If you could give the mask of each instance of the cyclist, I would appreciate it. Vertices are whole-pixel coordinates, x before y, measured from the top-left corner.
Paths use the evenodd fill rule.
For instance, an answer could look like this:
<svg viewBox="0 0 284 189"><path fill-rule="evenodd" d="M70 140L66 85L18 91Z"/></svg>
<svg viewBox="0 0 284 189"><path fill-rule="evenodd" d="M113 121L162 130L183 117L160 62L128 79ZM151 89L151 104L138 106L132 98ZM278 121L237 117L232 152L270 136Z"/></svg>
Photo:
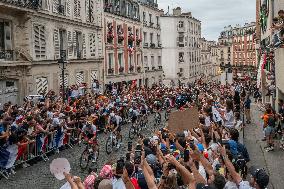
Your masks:
<svg viewBox="0 0 284 189"><path fill-rule="evenodd" d="M86 124L83 125L79 138L79 145L81 144L82 138L83 136L84 138L84 140L87 141L92 144L93 152L92 161L93 163L96 162L97 158L97 154L95 153L97 150L97 141L96 134L97 130L96 126L89 121L87 121Z"/></svg>
<svg viewBox="0 0 284 189"><path fill-rule="evenodd" d="M143 103L140 108L140 113L141 111L142 118L141 118L143 123L145 123L147 118L148 107L147 106L145 103ZM145 124L144 126L146 126Z"/></svg>
<svg viewBox="0 0 284 189"><path fill-rule="evenodd" d="M122 141L121 129L122 117L118 114L113 113L115 112L111 112L108 121L109 125L114 126L113 132L115 133L117 141L116 147L119 148L120 146L120 141Z"/></svg>
<svg viewBox="0 0 284 189"><path fill-rule="evenodd" d="M154 108L158 114L159 115L159 119L161 119L161 113L160 112L162 107L162 103L161 100L157 99L154 101Z"/></svg>

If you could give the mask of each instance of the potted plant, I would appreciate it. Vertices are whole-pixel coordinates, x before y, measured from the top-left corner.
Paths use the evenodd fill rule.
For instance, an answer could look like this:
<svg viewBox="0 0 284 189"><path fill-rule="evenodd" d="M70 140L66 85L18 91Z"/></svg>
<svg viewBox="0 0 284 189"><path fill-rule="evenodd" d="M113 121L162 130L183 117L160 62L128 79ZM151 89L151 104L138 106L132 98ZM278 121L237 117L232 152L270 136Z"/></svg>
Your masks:
<svg viewBox="0 0 284 189"><path fill-rule="evenodd" d="M112 32L109 32L107 35L107 41L108 43L112 43L113 41L114 36L113 36Z"/></svg>
<svg viewBox="0 0 284 189"><path fill-rule="evenodd" d="M114 73L114 69L113 68L109 68L108 71L109 74L113 74Z"/></svg>
<svg viewBox="0 0 284 189"><path fill-rule="evenodd" d="M120 67L119 70L120 74L121 73L124 71L124 67Z"/></svg>
<svg viewBox="0 0 284 189"><path fill-rule="evenodd" d="M140 39L136 39L136 45L139 46L142 40Z"/></svg>
<svg viewBox="0 0 284 189"><path fill-rule="evenodd" d="M124 36L122 35L118 35L118 43L122 43L124 39Z"/></svg>

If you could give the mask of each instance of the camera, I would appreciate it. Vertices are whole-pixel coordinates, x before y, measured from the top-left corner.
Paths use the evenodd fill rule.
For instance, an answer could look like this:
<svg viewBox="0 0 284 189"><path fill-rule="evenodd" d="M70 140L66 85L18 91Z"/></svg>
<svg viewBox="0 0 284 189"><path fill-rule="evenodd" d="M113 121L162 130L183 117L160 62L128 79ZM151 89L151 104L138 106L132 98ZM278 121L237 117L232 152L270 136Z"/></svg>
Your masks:
<svg viewBox="0 0 284 189"><path fill-rule="evenodd" d="M140 164L141 162L142 151L140 150L135 150L134 159L134 163L136 164Z"/></svg>
<svg viewBox="0 0 284 189"><path fill-rule="evenodd" d="M130 142L132 141L128 142L128 151L132 151L132 142Z"/></svg>
<svg viewBox="0 0 284 189"><path fill-rule="evenodd" d="M123 174L123 170L124 166L125 163L123 158L119 158L121 159L117 160L116 173L117 174Z"/></svg>
<svg viewBox="0 0 284 189"><path fill-rule="evenodd" d="M184 162L188 162L189 160L189 153L190 151L189 150L185 150L184 153Z"/></svg>

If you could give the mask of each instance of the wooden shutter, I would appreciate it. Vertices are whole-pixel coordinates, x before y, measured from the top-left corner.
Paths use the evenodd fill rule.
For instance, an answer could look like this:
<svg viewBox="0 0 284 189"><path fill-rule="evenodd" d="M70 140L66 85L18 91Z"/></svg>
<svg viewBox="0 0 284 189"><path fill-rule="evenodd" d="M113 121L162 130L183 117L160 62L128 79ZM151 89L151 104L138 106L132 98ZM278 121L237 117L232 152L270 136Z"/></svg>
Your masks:
<svg viewBox="0 0 284 189"><path fill-rule="evenodd" d="M64 86L65 88L68 87L69 82L69 78L68 73L65 73L64 76ZM63 75L59 74L59 86L62 87L62 76Z"/></svg>
<svg viewBox="0 0 284 189"><path fill-rule="evenodd" d="M71 0L66 0L66 10L65 8L66 12L66 16L71 16Z"/></svg>
<svg viewBox="0 0 284 189"><path fill-rule="evenodd" d="M81 17L81 4L80 0L74 0L74 17L79 18Z"/></svg>
<svg viewBox="0 0 284 189"><path fill-rule="evenodd" d="M76 34L76 31L73 31L73 50L75 58L77 55L77 43L76 36L77 38Z"/></svg>
<svg viewBox="0 0 284 189"><path fill-rule="evenodd" d="M67 38L68 50L67 48L68 52L68 57L72 57L73 55L73 46L72 35L72 31L67 31Z"/></svg>
<svg viewBox="0 0 284 189"><path fill-rule="evenodd" d="M82 57L85 58L86 58L86 35L84 34L82 34Z"/></svg>
<svg viewBox="0 0 284 189"><path fill-rule="evenodd" d="M90 55L92 56L96 56L95 52L96 54L96 48L95 50L96 46L96 37L95 33L91 33L90 35L89 33L89 41Z"/></svg>
<svg viewBox="0 0 284 189"><path fill-rule="evenodd" d="M60 58L60 46L59 35L59 31L58 29L54 29L54 33L53 37L54 43L54 56L56 60Z"/></svg>
<svg viewBox="0 0 284 189"><path fill-rule="evenodd" d="M59 0L53 0L52 5L52 9L53 13L60 13L58 12L59 8Z"/></svg>
<svg viewBox="0 0 284 189"><path fill-rule="evenodd" d="M45 58L46 56L46 44L45 31L45 27L40 25L34 25L33 29L34 33L34 45L35 57L38 58Z"/></svg>
<svg viewBox="0 0 284 189"><path fill-rule="evenodd" d="M97 37L98 41L97 45L98 43L98 57L103 57L103 48L102 33L100 32L98 32Z"/></svg>
<svg viewBox="0 0 284 189"><path fill-rule="evenodd" d="M36 78L36 86L37 94L43 94L41 93L46 94L48 91L48 81L47 77L40 77Z"/></svg>

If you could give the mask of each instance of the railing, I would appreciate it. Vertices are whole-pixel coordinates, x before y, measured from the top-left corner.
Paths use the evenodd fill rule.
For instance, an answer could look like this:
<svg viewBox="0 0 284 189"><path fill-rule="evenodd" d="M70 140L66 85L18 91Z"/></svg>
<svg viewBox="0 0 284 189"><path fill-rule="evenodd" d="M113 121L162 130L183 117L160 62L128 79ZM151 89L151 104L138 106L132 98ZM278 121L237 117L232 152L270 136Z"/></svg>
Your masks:
<svg viewBox="0 0 284 189"><path fill-rule="evenodd" d="M144 43L143 46L143 47L148 48L148 43Z"/></svg>
<svg viewBox="0 0 284 189"><path fill-rule="evenodd" d="M155 48L155 44L154 43L150 43L150 47L153 48Z"/></svg>
<svg viewBox="0 0 284 189"><path fill-rule="evenodd" d="M0 50L0 60L10 61L14 60L14 51L12 50Z"/></svg>
<svg viewBox="0 0 284 189"><path fill-rule="evenodd" d="M114 69L113 68L109 68L108 71L108 75L113 75L114 73Z"/></svg>
<svg viewBox="0 0 284 189"><path fill-rule="evenodd" d="M162 66L158 66L158 69L161 70L162 70Z"/></svg>
<svg viewBox="0 0 284 189"><path fill-rule="evenodd" d="M4 3L19 7L32 9L36 9L35 10L41 7L42 1L38 0L1 0L0 4L1 3Z"/></svg>

